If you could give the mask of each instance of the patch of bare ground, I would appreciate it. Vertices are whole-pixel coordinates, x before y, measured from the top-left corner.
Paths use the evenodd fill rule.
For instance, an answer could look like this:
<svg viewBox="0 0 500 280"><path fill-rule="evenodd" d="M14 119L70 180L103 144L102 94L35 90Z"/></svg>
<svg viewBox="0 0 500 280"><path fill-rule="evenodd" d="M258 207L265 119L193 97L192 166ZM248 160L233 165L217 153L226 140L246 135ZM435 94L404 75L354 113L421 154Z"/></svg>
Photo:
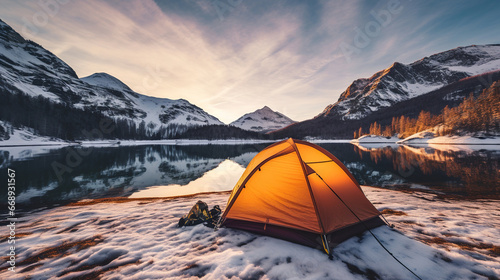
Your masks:
<svg viewBox="0 0 500 280"><path fill-rule="evenodd" d="M104 203L125 203L134 201L138 201L142 204L147 204L159 200L163 200L166 202L177 199L183 198L187 198L201 196L213 194L218 194L227 195L232 191L226 191L222 192L209 192L201 193L186 195L170 197L161 197L139 198L118 197L102 198L88 200L84 200L67 204L63 206L84 206L97 204Z"/></svg>
<svg viewBox="0 0 500 280"><path fill-rule="evenodd" d="M478 250L486 250L491 256L498 257L500 256L500 246L495 245L490 243L483 243L483 242L476 244L460 241L450 241L440 237L432 237L434 238L422 239L422 241L429 244L433 244L452 245L457 247L463 250L471 251Z"/></svg>
<svg viewBox="0 0 500 280"><path fill-rule="evenodd" d="M42 250L33 255L30 256L19 263L19 266L29 265L40 262L45 259L52 258L58 258L63 257L72 253L77 252L95 245L101 243L104 239L99 235L94 236L94 237L78 241L72 242L68 241L64 242L60 245Z"/></svg>
<svg viewBox="0 0 500 280"><path fill-rule="evenodd" d="M15 235L16 239L18 239L32 234L34 233L28 232L21 232L17 233L17 231ZM8 238L8 236L5 236L0 239L0 243L6 242Z"/></svg>
<svg viewBox="0 0 500 280"><path fill-rule="evenodd" d="M402 211L395 210L388 208L387 208L383 210L382 209L381 214L386 215L392 215L401 216L405 216L408 214Z"/></svg>

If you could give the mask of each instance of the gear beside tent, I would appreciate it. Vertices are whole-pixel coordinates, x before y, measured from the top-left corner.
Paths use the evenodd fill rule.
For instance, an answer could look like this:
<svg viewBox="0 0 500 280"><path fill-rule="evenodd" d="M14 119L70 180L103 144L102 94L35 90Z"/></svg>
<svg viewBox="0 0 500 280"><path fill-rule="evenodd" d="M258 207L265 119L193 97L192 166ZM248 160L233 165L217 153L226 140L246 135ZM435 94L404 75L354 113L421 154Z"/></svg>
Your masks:
<svg viewBox="0 0 500 280"><path fill-rule="evenodd" d="M207 204L203 201L199 200L191 209L188 214L180 218L178 223L178 227L188 226L192 226L203 223L205 226L213 228L215 227L217 221L220 217L221 212L220 207L216 204L210 211Z"/></svg>
<svg viewBox="0 0 500 280"><path fill-rule="evenodd" d="M254 157L233 189L224 212L219 222L220 226L241 229L275 237L323 250L331 256L331 249L341 242L364 231L385 224L379 217L380 213L365 196L358 183L347 169L339 160L326 150L309 142L290 139L269 146Z"/></svg>

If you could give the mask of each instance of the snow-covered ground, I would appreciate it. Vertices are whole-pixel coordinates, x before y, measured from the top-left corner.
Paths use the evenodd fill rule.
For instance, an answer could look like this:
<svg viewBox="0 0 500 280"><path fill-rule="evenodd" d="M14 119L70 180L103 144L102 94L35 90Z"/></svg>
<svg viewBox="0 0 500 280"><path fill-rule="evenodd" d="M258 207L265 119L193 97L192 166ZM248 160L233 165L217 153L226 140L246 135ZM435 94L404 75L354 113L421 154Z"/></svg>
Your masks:
<svg viewBox="0 0 500 280"><path fill-rule="evenodd" d="M352 140L348 139L320 139L312 137L307 137L303 140L314 143L348 143Z"/></svg>
<svg viewBox="0 0 500 280"><path fill-rule="evenodd" d="M227 193L169 199L106 199L65 206L26 215L18 220L16 248L17 258L15 274L7 270L7 262L0 263L0 279L170 279L177 278L230 279L416 279L387 254L368 232L344 242L334 249L334 260L329 260L326 255L318 250L273 238L233 229L223 228L216 232L202 225L177 229L177 220L188 211L199 198L211 207L217 204L224 208L228 197ZM384 225L372 231L394 255L423 279L498 279L500 275L500 265L498 237L500 233L499 202L494 200L456 201L441 200L430 194L400 192L369 187L362 187L367 196L377 208L385 213L388 220L396 225L395 231ZM3 239L1 245L7 251L7 242Z"/></svg>
<svg viewBox="0 0 500 280"><path fill-rule="evenodd" d="M9 134L9 139L5 140L0 140L0 146L35 146L56 145L71 145L72 143L59 139L45 136L36 135L31 131L27 129L21 129L13 128L13 134ZM0 125L5 125L5 123L0 121ZM8 126L10 130L10 126Z"/></svg>
<svg viewBox="0 0 500 280"><path fill-rule="evenodd" d="M402 140L397 141L398 144L446 144L465 145L463 144L472 145L500 145L500 136L492 137L475 137L470 135L460 136L436 136L434 132L430 131L422 131L406 138Z"/></svg>
<svg viewBox="0 0 500 280"><path fill-rule="evenodd" d="M454 136L450 135L446 136L437 136L431 129L425 131L419 132L408 137L404 139L401 139L395 136L391 137L387 137L376 135L365 135L359 138L349 141L352 143L394 143L407 145L416 144L432 144L436 145L440 144L451 145L500 145L500 136L492 137L478 137L470 135L460 136L456 135Z"/></svg>
<svg viewBox="0 0 500 280"><path fill-rule="evenodd" d="M354 139L349 142L354 143L395 143L400 140L398 137L388 137L376 135L365 135L355 139Z"/></svg>
<svg viewBox="0 0 500 280"><path fill-rule="evenodd" d="M229 139L209 140L187 139L168 139L164 140L142 140L138 141L130 140L126 140L120 141L120 145L206 145L211 144L216 145L220 144L221 145L233 145L250 144L271 143L276 142L282 140L274 140L252 139Z"/></svg>
<svg viewBox="0 0 500 280"><path fill-rule="evenodd" d="M251 144L270 143L275 142L280 140L243 139L232 139L210 140L186 139L176 139L154 140L92 140L76 142L70 142L59 139L56 139L43 136L38 136L26 131L16 130L12 136L11 134L9 140L0 141L0 146L30 146L53 145L77 145L97 147L112 146L129 146L152 145L233 145Z"/></svg>

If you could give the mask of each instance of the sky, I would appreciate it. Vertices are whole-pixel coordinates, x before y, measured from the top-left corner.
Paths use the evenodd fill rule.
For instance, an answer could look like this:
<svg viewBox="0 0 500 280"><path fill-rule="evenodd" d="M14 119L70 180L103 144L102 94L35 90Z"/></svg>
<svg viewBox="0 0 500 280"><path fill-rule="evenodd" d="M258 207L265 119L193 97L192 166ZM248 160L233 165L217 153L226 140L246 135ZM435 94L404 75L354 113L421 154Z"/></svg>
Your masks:
<svg viewBox="0 0 500 280"><path fill-rule="evenodd" d="M0 0L0 18L26 38L35 41L65 61L82 77L98 72L105 72L116 77L138 92L146 95L174 99L184 98L226 123L232 122L244 114L266 106L278 111L297 121L309 119L319 114L328 105L336 102L342 92L356 79L368 77L396 62L409 63L438 52L466 45L500 43L500 1L464 1L460 0L438 1L384 0L380 1L258 0L154 0L108 1L58 0L14 1Z"/></svg>

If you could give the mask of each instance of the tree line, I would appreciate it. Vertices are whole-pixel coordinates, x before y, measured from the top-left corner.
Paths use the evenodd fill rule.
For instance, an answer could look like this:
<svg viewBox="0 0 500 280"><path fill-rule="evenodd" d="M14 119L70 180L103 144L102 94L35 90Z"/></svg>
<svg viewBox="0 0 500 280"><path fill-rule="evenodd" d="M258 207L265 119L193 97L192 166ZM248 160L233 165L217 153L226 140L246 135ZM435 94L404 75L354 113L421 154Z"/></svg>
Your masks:
<svg viewBox="0 0 500 280"><path fill-rule="evenodd" d="M41 96L33 97L21 92L13 93L4 90L0 90L0 120L11 124L4 127L0 125L0 139L8 139L14 128L19 129L27 129L41 135L73 141L78 140L92 140L100 137L87 133L97 128L102 121L111 124L112 129L107 133L103 134L101 138L108 139L158 140L163 139L172 138L187 131L191 127L180 124L170 124L158 126L151 122L147 123L144 121L137 123L133 120L125 118L112 118L103 114L96 108L77 109L65 102L58 103L48 98Z"/></svg>
<svg viewBox="0 0 500 280"><path fill-rule="evenodd" d="M463 133L473 133L482 132L488 135L500 134L500 81L496 81L488 88L475 98L472 93L461 102L458 106L451 108L448 106L442 109L440 113L435 115L423 110L420 113L416 118L405 117L404 115L393 117L390 124L383 126L376 122L371 123L368 131L363 131L362 127L353 132L354 139L368 134L373 135L379 135L388 137L396 135L400 138L405 138L411 135L428 129L435 128L435 132L438 136L449 135L455 135Z"/></svg>
<svg viewBox="0 0 500 280"><path fill-rule="evenodd" d="M158 125L152 122L147 123L143 120L139 122L126 118L112 118L103 114L98 108L89 107L84 110L73 107L66 102L59 103L42 96L33 97L21 92L13 93L0 89L0 120L7 122L5 126L0 125L0 139L8 139L15 129L27 129L41 135L73 141L83 140L106 139L158 140L175 138L208 139L269 139L269 135L243 130L235 127L224 125L190 126L182 124L174 124ZM99 127L102 122L108 123L112 129L100 135L95 135L89 132Z"/></svg>

